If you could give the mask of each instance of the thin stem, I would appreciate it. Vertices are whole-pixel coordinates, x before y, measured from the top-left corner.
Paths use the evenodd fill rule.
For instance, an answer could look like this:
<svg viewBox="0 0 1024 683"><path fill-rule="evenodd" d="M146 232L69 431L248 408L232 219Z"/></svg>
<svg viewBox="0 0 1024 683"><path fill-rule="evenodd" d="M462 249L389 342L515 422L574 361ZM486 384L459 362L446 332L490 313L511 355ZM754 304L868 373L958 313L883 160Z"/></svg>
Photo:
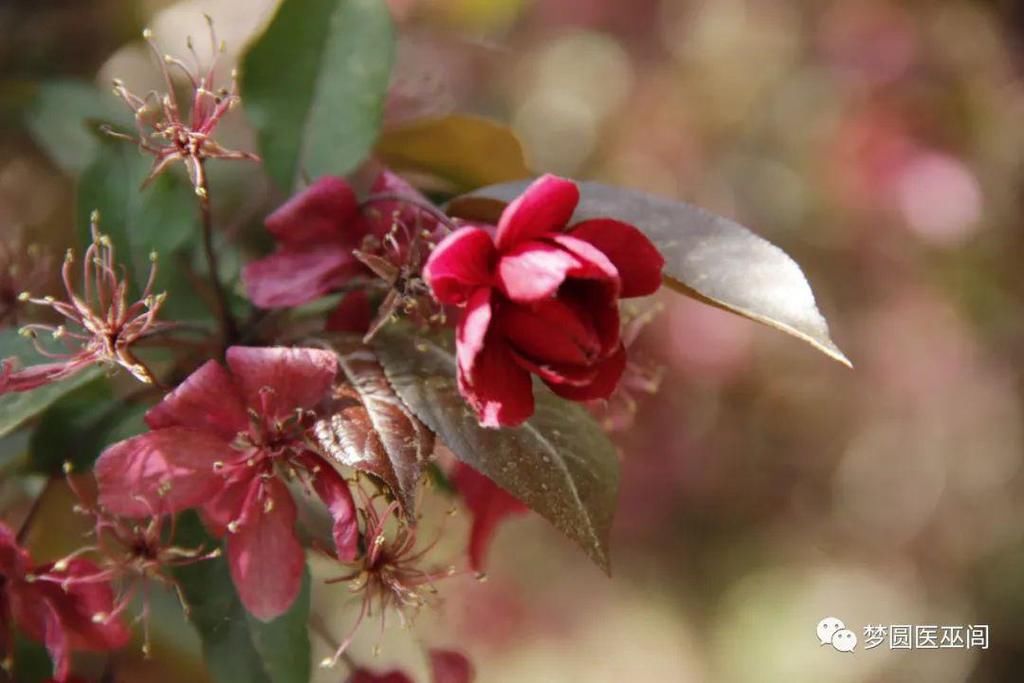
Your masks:
<svg viewBox="0 0 1024 683"><path fill-rule="evenodd" d="M16 535L16 542L20 545L24 545L24 542L39 511L43 501L54 484L55 479L50 477L42 489L33 501Z"/></svg>
<svg viewBox="0 0 1024 683"><path fill-rule="evenodd" d="M210 282L214 292L217 310L215 312L221 324L221 329L225 344L230 344L237 340L239 335L237 323L231 313L226 293L219 279L219 269L218 260L213 247L213 237L212 214L210 206L209 185L203 164L203 160L199 160L200 174L199 172L200 185L197 193L202 221L202 231L203 247L208 268Z"/></svg>
<svg viewBox="0 0 1024 683"><path fill-rule="evenodd" d="M337 650L339 646L339 642L331 633L322 615L316 612L311 612L309 619L309 625L311 630L316 634L333 650ZM348 653L343 651L338 657L338 660L344 662L347 667L352 671L356 671L359 667L357 663Z"/></svg>

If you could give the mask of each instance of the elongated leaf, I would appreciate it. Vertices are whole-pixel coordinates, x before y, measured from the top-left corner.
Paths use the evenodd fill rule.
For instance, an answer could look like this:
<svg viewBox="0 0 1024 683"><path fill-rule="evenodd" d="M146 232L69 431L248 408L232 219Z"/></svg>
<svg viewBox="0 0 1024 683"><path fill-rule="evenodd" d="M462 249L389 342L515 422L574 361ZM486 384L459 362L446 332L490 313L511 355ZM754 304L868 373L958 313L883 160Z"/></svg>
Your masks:
<svg viewBox="0 0 1024 683"><path fill-rule="evenodd" d="M469 115L453 114L446 117L414 122L386 130L382 134L376 146L376 153L389 167L428 174L453 184L459 190L467 190L487 185L525 178L529 176L521 145L509 128L487 119Z"/></svg>
<svg viewBox="0 0 1024 683"><path fill-rule="evenodd" d="M310 646L307 626L310 604L310 578L308 570L304 574L302 589L291 609L276 620L265 624L249 617L238 597L231 579L226 559L220 557L178 568L174 571L191 610L191 619L201 638L204 656L211 676L218 683L234 683L240 681L255 683L307 683L311 674ZM178 525L178 543L184 547L214 547L218 543L206 533L196 515L189 513L181 516Z"/></svg>
<svg viewBox="0 0 1024 683"><path fill-rule="evenodd" d="M597 217L609 217L634 225L652 240L666 259L664 274L666 284L676 290L705 302L773 327L803 340L837 361L850 365L849 361L831 339L827 323L817 308L812 291L800 267L782 250L738 224L689 204L592 182L580 182L581 199L573 218L575 222ZM451 201L449 213L463 218L495 222L506 204L523 191L529 183L517 182L489 187Z"/></svg>
<svg viewBox="0 0 1024 683"><path fill-rule="evenodd" d="M394 48L390 17L384 0L283 0L270 25L244 56L241 88L248 117L258 133L261 153L268 173L282 188L290 190L300 170L315 178L326 173L345 174L359 164L372 148L382 118Z"/></svg>
<svg viewBox="0 0 1024 683"><path fill-rule="evenodd" d="M0 437L5 436L29 420L40 415L63 396L99 377L101 373L98 368L90 368L69 379L24 392L0 395ZM0 360L15 356L24 367L47 360L39 357L28 340L19 336L16 329L0 330Z"/></svg>
<svg viewBox="0 0 1024 683"><path fill-rule="evenodd" d="M70 173L76 173L85 169L92 161L100 145L98 137L100 123L110 123L129 129L132 124L127 107L122 106L110 93L99 90L96 86L89 82L67 79L40 83L24 115L24 124L35 142L40 146L57 166Z"/></svg>
<svg viewBox="0 0 1024 683"><path fill-rule="evenodd" d="M374 352L357 337L340 336L332 344L337 353L343 379L334 390L327 416L316 423L314 430L315 437L325 452L338 462L367 472L383 480L402 504L406 515L412 519L414 512L414 494L426 461L433 452L434 434L408 410L389 384Z"/></svg>
<svg viewBox="0 0 1024 683"><path fill-rule="evenodd" d="M582 407L558 398L540 386L536 387L536 414L521 427L496 430L483 428L457 390L455 360L448 341L414 336L410 330L391 325L378 334L373 343L390 384L412 410L445 443L455 456L489 478L544 517L576 543L603 569L609 570L608 541L618 490L618 462L616 450L596 423Z"/></svg>

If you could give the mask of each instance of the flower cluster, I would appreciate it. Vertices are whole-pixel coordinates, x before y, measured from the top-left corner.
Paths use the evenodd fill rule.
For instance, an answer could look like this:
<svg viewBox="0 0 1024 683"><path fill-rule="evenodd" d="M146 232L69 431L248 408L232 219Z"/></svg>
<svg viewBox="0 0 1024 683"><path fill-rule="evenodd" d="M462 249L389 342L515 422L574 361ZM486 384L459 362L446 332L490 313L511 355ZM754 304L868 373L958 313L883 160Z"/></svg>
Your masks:
<svg viewBox="0 0 1024 683"><path fill-rule="evenodd" d="M91 219L92 242L84 254L82 269L82 291L78 292L73 282L74 254L68 249L61 272L67 299L62 301L51 297L36 298L26 291L19 294L22 301L48 307L66 319L67 323L58 325L31 324L21 327L21 333L32 339L38 352L53 361L14 371L15 359L5 359L0 366L0 393L25 391L70 377L93 365L121 366L143 383L154 383L153 373L131 352L132 345L143 337L165 329L169 325L156 320L166 294L153 294L158 258L152 253L149 277L139 299L129 304L128 295L130 283L123 275L112 240L99 231L99 213L93 212ZM41 335L63 344L63 350L48 348L40 342Z"/></svg>
<svg viewBox="0 0 1024 683"><path fill-rule="evenodd" d="M468 225L447 236L432 253L423 271L438 301L463 308L456 333L459 388L486 427L516 426L532 415L534 408L531 374L537 375L558 395L578 402L606 398L614 391L627 363L620 332L619 299L653 294L660 285L663 259L652 243L635 227L610 219L591 219L569 226L580 195L574 182L546 175L536 181L504 210L496 229Z"/></svg>

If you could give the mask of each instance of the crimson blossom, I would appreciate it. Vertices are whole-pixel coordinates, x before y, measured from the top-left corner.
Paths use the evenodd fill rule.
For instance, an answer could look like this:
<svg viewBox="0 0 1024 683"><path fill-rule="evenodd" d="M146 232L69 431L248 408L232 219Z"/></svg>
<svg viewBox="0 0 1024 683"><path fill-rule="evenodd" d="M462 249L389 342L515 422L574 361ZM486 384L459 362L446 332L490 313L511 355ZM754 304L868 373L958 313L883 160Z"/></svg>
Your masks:
<svg viewBox="0 0 1024 683"><path fill-rule="evenodd" d="M608 218L589 219L568 227L580 197L577 185L569 180L545 174L505 208L495 230L477 226L463 227L446 237L432 253L423 272L438 302L463 307L456 334L459 389L486 427L515 426L526 420L534 412L531 373L539 376L556 394L577 402L606 398L613 392L626 365L626 354L620 336L619 299L653 294L659 287L664 259L646 236L633 226Z"/></svg>
<svg viewBox="0 0 1024 683"><path fill-rule="evenodd" d="M160 510L171 514L197 506L210 530L218 537L227 536L227 554L232 577L247 610L261 620L271 620L288 609L300 590L305 555L294 530L298 510L285 481L296 479L317 492L334 519L333 536L339 560L354 560L358 553L358 524L351 492L341 474L314 452L306 436L313 417L312 410L333 386L338 364L333 352L304 348L257 348L229 347L226 356L229 371L210 359L144 416L151 432L117 443L105 450L95 465L100 505L116 514L129 517L146 517L152 511L146 500L158 500Z"/></svg>
<svg viewBox="0 0 1024 683"><path fill-rule="evenodd" d="M52 563L34 565L27 551L20 547L14 533L0 522L0 655L4 669L10 669L13 643L12 627L16 627L31 639L44 643L53 663L55 681L66 681L69 675L70 655L73 650L105 651L120 648L130 640L131 633L121 621L98 618L111 612L115 597L109 583L96 581L76 581L80 577L92 577L99 569L88 559L76 558L56 566ZM36 580L41 575L67 579L67 584Z"/></svg>

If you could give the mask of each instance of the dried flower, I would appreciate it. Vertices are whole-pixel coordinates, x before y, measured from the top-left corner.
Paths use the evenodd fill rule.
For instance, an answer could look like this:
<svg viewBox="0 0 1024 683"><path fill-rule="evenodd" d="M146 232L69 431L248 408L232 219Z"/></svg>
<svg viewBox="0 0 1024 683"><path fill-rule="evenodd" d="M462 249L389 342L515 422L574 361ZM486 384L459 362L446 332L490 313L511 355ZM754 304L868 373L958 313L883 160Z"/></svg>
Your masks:
<svg viewBox="0 0 1024 683"><path fill-rule="evenodd" d="M364 524L364 540L366 548L354 570L344 575L326 580L328 584L350 582L349 591L361 595L361 604L357 618L347 637L339 644L334 654L320 662L323 668L333 667L343 656L365 618L377 615L381 620L381 629L385 627L386 616L389 611L396 611L403 626L409 625L419 609L432 601L437 592L435 582L456 574L456 567L434 568L423 568L420 563L436 544L436 540L422 548L418 548L416 528L406 522L400 513L399 501L390 501L382 512L378 510L375 500L357 487L363 499L360 511Z"/></svg>
<svg viewBox="0 0 1024 683"><path fill-rule="evenodd" d="M217 40L211 19L207 15L213 58L204 74L191 39L188 39L188 48L195 62L191 68L180 59L160 52L148 28L142 34L156 56L167 90L162 94L151 91L143 99L130 92L122 81L114 80L114 93L130 107L134 115L137 132L135 137L107 129L109 134L134 142L144 151L156 157L153 166L145 181L144 186L175 162L183 161L197 195L206 197L206 181L203 164L206 159L242 160L259 161L259 157L252 153L227 149L212 139L216 128L222 118L240 101L237 84L237 74L232 71L230 87L217 88L214 83L217 60L226 47ZM179 69L187 79L192 92L185 117L181 113L170 71L171 67Z"/></svg>
<svg viewBox="0 0 1024 683"><path fill-rule="evenodd" d="M142 383L154 383L153 374L132 353L131 346L145 336L170 326L156 319L167 294L163 293L154 295L152 291L157 271L156 253L151 254L150 273L141 297L133 303L128 303L129 282L123 277L123 268L117 263L115 248L109 236L99 233L99 213L94 211L91 218L92 242L84 254L82 273L82 294L78 294L72 280L72 271L75 259L72 251L68 249L62 269L62 279L68 300L58 300L53 297L35 298L28 292L21 292L19 300L51 308L69 321L71 325L30 324L21 328L20 333L32 339L37 352L54 362L35 365L16 371L14 359L5 359L0 365L0 393L24 391L72 376L91 366L99 364L122 366ZM58 351L45 347L39 339L44 334L65 347Z"/></svg>

